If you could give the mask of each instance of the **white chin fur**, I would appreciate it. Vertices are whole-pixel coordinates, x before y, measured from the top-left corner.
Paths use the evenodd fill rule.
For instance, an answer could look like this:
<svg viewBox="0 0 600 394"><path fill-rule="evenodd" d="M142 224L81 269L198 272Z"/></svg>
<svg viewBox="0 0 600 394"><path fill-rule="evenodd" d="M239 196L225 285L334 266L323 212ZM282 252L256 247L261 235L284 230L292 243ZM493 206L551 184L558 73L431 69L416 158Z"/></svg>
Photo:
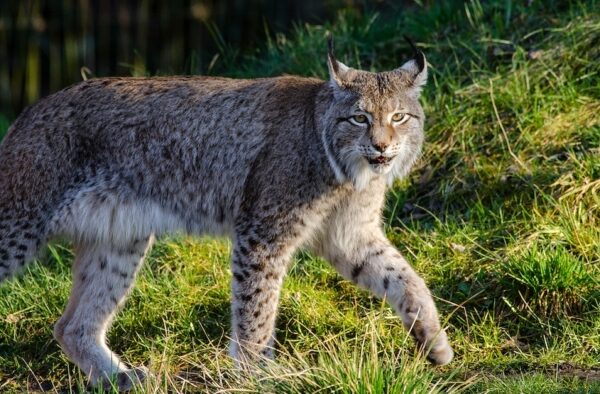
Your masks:
<svg viewBox="0 0 600 394"><path fill-rule="evenodd" d="M384 164L370 164L363 158L354 157L351 161L351 164L347 167L349 176L357 190L364 190L369 184L372 179L380 176L385 177L389 185L393 184L394 180L404 178L410 170L420 153L420 146L415 146L411 147L407 145L391 162Z"/></svg>
<svg viewBox="0 0 600 394"><path fill-rule="evenodd" d="M403 144L402 148L391 162L384 164L369 164L361 154L352 149L348 149L341 152L339 162L342 163L348 178L357 190L363 190L367 188L372 179L381 176L386 178L388 184L392 184L397 179L404 178L420 154L420 145Z"/></svg>
<svg viewBox="0 0 600 394"><path fill-rule="evenodd" d="M394 166L392 162L380 165L374 164L369 164L363 157L356 157L348 167L350 178L354 186L358 190L364 190L369 184L372 179L379 176L383 176L391 172Z"/></svg>
<svg viewBox="0 0 600 394"><path fill-rule="evenodd" d="M374 173L380 175L384 175L390 172L393 166L392 162L384 164L370 164L369 167Z"/></svg>

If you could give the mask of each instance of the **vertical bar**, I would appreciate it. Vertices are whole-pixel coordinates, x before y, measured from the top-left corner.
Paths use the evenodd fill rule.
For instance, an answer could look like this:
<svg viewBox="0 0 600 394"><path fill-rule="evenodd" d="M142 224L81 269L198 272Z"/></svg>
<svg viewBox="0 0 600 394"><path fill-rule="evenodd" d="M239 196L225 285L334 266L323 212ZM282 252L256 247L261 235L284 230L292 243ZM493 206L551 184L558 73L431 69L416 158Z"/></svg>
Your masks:
<svg viewBox="0 0 600 394"><path fill-rule="evenodd" d="M108 3L108 21L107 25L108 37L108 61L109 75L113 75L117 74L118 52L119 41L120 25L118 15L118 5L116 0L110 0Z"/></svg>
<svg viewBox="0 0 600 394"><path fill-rule="evenodd" d="M25 34L22 41L23 57L24 61L23 62L21 71L19 73L20 79L19 77L18 88L20 93L17 112L19 112L25 107L27 102L26 89L27 68L30 43L30 38L32 30L31 23L32 18L33 0L29 0L25 2L23 2L24 8L22 15L26 27L25 30Z"/></svg>
<svg viewBox="0 0 600 394"><path fill-rule="evenodd" d="M152 74L156 74L158 66L157 55L160 51L160 9L159 2L155 0L147 0L149 8L147 29L146 34L146 44L148 49L146 53L146 71Z"/></svg>
<svg viewBox="0 0 600 394"><path fill-rule="evenodd" d="M44 1L42 5L40 15L45 26L44 30L40 35L39 45L40 55L40 80L41 78L40 92L41 96L46 96L51 92L50 81L50 56L49 49L50 42L49 38L51 25L50 24L51 15L49 1Z"/></svg>
<svg viewBox="0 0 600 394"><path fill-rule="evenodd" d="M132 40L134 36L131 33L131 26L132 22L130 13L131 5L134 1L122 2L117 4L117 15L119 27L118 46L118 61L128 65L127 68L127 74L132 74L131 66ZM123 67L118 65L119 71L123 70Z"/></svg>
<svg viewBox="0 0 600 394"><path fill-rule="evenodd" d="M80 32L82 39L82 66L86 67L95 73L95 40L93 27L93 23L91 23L92 15L91 17L92 5L90 4L90 0L79 0L81 9L81 25Z"/></svg>
<svg viewBox="0 0 600 394"><path fill-rule="evenodd" d="M135 75L146 74L147 70L147 61L146 57L147 53L147 45L148 41L147 37L148 33L149 15L149 0L141 0L138 15L138 26L137 36L138 54L135 58Z"/></svg>
<svg viewBox="0 0 600 394"><path fill-rule="evenodd" d="M101 46L101 28L102 20L100 2L101 4L101 0L91 0L92 4L92 14L91 18L93 25L93 31L94 53L94 67L96 75L102 75L103 71L101 62L102 57Z"/></svg>
<svg viewBox="0 0 600 394"><path fill-rule="evenodd" d="M12 115L12 107L11 103L12 98L10 86L11 84L11 65L13 53L9 51L10 44L9 40L10 32L13 31L13 23L14 19L10 18L10 14L12 3L8 2L0 2L0 24L3 26L0 30L0 58L5 60L4 62L0 62L0 110L3 114Z"/></svg>
<svg viewBox="0 0 600 394"><path fill-rule="evenodd" d="M39 53L39 47L36 45L38 33L39 34L35 25L35 20L39 15L39 0L31 0L29 12L29 26L30 26L27 38L26 63L26 70L23 81L23 86L26 94L23 102L23 106L28 105L36 101L39 96L40 76L40 71L39 64L40 60Z"/></svg>

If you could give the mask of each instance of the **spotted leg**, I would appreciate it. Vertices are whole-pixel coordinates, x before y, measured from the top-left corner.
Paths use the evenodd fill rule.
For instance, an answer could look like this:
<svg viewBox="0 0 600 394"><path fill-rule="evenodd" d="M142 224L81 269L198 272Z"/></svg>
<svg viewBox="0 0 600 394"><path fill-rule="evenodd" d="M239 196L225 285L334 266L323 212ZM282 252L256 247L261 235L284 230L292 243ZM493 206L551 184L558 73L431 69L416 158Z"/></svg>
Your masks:
<svg viewBox="0 0 600 394"><path fill-rule="evenodd" d="M232 339L230 347L230 355L237 360L239 366L243 366L254 360L273 357L273 333L280 292L289 257L280 253L275 253L239 237L233 254L232 267L233 276L232 283Z"/></svg>
<svg viewBox="0 0 600 394"><path fill-rule="evenodd" d="M105 388L110 387L113 378L118 390L129 390L135 383L144 379L148 371L143 367L128 369L114 352L110 350L106 344L106 333L117 310L123 303L133 284L136 275L140 267L151 239L132 242L118 248L111 245L79 244L76 250L76 259L73 265L73 286L66 310L55 326L54 335L67 355L89 378L92 384L102 383Z"/></svg>
<svg viewBox="0 0 600 394"><path fill-rule="evenodd" d="M386 238L378 226L351 227L337 226L320 245L321 252L343 276L378 296L387 300L401 318L405 326L418 343L419 348L427 353L427 357L432 363L440 365L449 363L453 357L453 352L448 342L445 331L441 329L437 311L429 290L423 280Z"/></svg>

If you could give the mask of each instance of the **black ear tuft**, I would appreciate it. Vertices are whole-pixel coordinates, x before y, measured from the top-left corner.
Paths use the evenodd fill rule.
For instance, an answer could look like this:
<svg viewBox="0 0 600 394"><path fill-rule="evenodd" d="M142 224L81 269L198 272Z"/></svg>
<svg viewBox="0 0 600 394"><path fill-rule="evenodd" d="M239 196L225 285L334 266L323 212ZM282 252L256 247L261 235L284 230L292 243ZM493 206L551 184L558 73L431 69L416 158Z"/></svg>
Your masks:
<svg viewBox="0 0 600 394"><path fill-rule="evenodd" d="M328 47L328 53L329 55L333 55L333 37L331 33L331 32L328 31L326 34L327 43Z"/></svg>
<svg viewBox="0 0 600 394"><path fill-rule="evenodd" d="M423 70L425 66L425 58L423 52L417 48L413 41L407 36L403 35L404 39L406 40L413 50L414 54L414 58L418 66L419 70L419 72L423 71Z"/></svg>
<svg viewBox="0 0 600 394"><path fill-rule="evenodd" d="M329 62L332 68L334 73L338 73L338 64L336 59L334 55L334 49L333 38L332 33L328 31L326 34L327 43L328 49L328 56Z"/></svg>

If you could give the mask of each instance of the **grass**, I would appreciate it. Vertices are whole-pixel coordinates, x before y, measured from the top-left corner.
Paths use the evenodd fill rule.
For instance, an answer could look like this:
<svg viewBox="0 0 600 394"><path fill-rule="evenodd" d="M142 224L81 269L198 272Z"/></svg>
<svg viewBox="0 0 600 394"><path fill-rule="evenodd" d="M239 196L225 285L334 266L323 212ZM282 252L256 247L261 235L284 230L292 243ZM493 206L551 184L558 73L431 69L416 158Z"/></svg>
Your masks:
<svg viewBox="0 0 600 394"><path fill-rule="evenodd" d="M229 325L229 243L225 240L174 237L160 241L152 251L134 292L109 335L110 345L130 363L148 365L157 375L144 390L151 392L305 392L380 393L391 392L600 393L600 70L600 5L596 1L564 2L533 2L528 6L509 1L471 2L444 2L391 11L385 15L341 13L335 23L318 26L299 26L291 36L276 35L257 53L246 57L226 48L213 72L240 77L256 77L286 73L326 77L324 31L333 31L338 56L349 65L378 71L399 66L409 52L400 35L409 33L423 47L431 65L431 76L422 101L427 115L427 141L423 158L407 180L398 182L390 192L385 217L388 237L425 277L435 295L457 355L451 365L435 369L416 356L400 322L387 306L340 278L327 263L301 252L286 279L277 327L278 362L244 377L236 372L226 354ZM63 309L70 286L68 266L72 258L69 249L56 244L42 264L32 265L22 277L0 286L0 391L78 391L86 384L79 371L63 356L51 335L52 325ZM8 125L0 120L0 134Z"/></svg>
<svg viewBox="0 0 600 394"><path fill-rule="evenodd" d="M1 114L0 115L0 141L1 141L5 134L10 124L10 122L8 118Z"/></svg>

